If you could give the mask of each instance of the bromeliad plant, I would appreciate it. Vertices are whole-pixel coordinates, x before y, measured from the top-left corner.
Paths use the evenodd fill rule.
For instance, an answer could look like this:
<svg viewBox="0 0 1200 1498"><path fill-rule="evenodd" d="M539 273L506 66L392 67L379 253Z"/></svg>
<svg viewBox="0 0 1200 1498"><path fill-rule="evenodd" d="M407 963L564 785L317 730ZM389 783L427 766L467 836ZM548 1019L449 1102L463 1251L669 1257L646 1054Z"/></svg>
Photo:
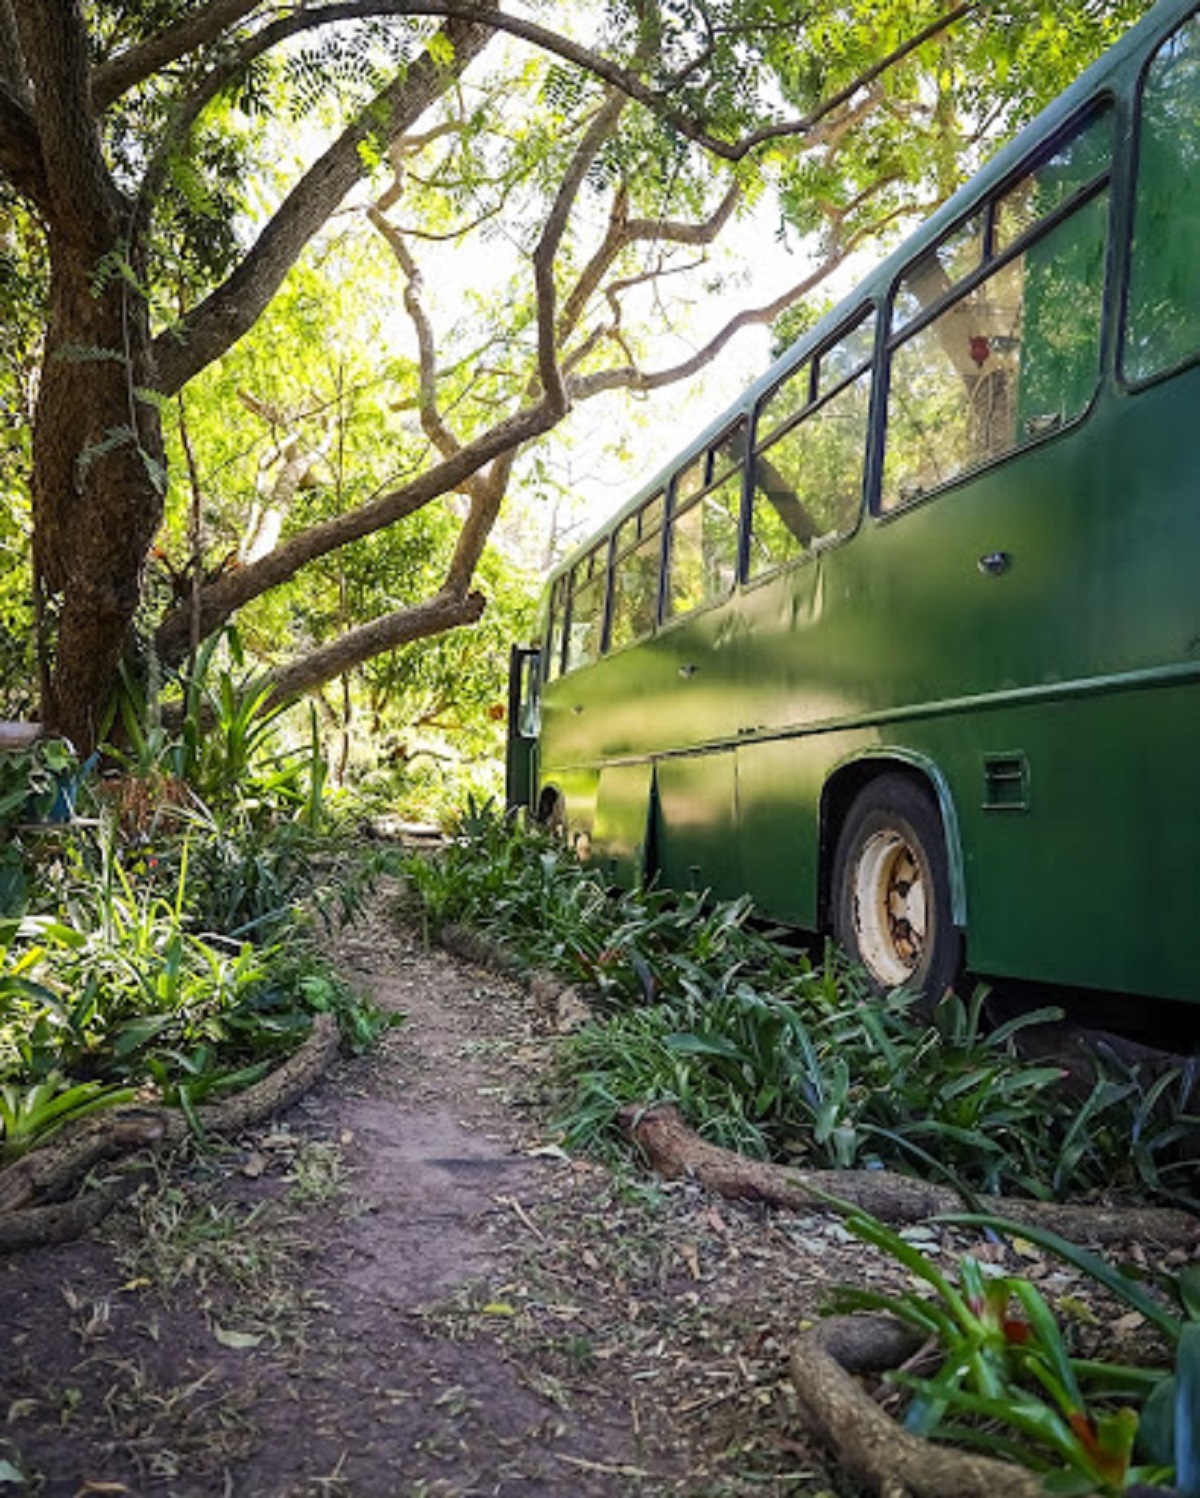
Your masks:
<svg viewBox="0 0 1200 1498"><path fill-rule="evenodd" d="M1144 1285L1058 1235L983 1214L952 1217L948 1221L1004 1231L1034 1241L1068 1261L1146 1319L1163 1337L1170 1366L1156 1367L1117 1365L1074 1356L1042 1292L1028 1278L991 1273L969 1253L959 1260L956 1278L944 1272L913 1243L867 1214L853 1210L846 1219L847 1229L896 1260L922 1288L889 1294L853 1287L838 1292L836 1310L884 1312L915 1328L937 1351L941 1365L930 1378L899 1371L891 1378L911 1395L903 1423L914 1434L977 1448L1040 1473L1048 1491L1063 1494L1116 1494L1138 1484L1169 1485L1174 1498L1200 1498L1200 1267L1194 1264L1166 1285L1178 1308L1170 1309Z"/></svg>

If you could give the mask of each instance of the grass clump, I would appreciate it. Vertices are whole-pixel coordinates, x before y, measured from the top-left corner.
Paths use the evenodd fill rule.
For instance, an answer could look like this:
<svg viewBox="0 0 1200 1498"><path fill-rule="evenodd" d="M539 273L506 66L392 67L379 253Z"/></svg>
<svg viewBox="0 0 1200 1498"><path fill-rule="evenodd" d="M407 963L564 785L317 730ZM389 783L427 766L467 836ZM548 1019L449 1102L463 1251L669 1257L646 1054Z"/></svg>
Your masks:
<svg viewBox="0 0 1200 1498"><path fill-rule="evenodd" d="M995 1027L989 1026L983 989L966 998L950 994L929 1013L903 991L880 1000L832 950L815 958L789 934L756 924L749 900L714 903L703 895L648 889L612 892L557 841L472 805L449 846L408 866L430 923L467 922L496 937L530 966L549 968L596 995L596 1018L563 1043L561 1124L567 1144L584 1149L612 1148L615 1113L625 1104L674 1100L694 1128L713 1141L751 1155L824 1168L897 1168L944 1179L973 1193L1015 1192L1045 1198L1123 1184L1157 1197L1186 1197L1187 1164L1171 1154L1195 1122L1186 1111L1195 1078L1186 1066L1153 1080L1109 1057L1086 1100L1064 1095L1060 1068L1024 1060L1015 1042L1021 1029L1062 1015L1045 1008Z"/></svg>

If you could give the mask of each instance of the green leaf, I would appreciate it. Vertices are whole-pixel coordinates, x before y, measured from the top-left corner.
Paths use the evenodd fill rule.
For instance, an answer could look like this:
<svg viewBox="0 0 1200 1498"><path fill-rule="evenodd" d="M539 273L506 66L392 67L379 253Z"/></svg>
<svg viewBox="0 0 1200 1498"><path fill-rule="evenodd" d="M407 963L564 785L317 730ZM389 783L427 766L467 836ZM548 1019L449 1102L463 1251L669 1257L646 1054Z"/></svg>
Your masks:
<svg viewBox="0 0 1200 1498"><path fill-rule="evenodd" d="M255 1348L260 1345L264 1339L262 1334L247 1333L225 1328L216 1323L213 1328L214 1338L223 1346L231 1349L240 1350Z"/></svg>
<svg viewBox="0 0 1200 1498"><path fill-rule="evenodd" d="M1176 1282L1177 1289L1182 1306L1189 1319L1200 1321L1200 1264L1192 1263L1179 1272Z"/></svg>
<svg viewBox="0 0 1200 1498"><path fill-rule="evenodd" d="M1186 1324L1181 1332L1176 1365L1175 1418L1174 1441L1175 1487L1183 1498L1200 1498L1200 1322Z"/></svg>
<svg viewBox="0 0 1200 1498"><path fill-rule="evenodd" d="M968 1213L964 1214L946 1214L935 1220L967 1226L986 1227L1013 1237L1025 1239L1053 1252L1082 1271L1144 1316L1175 1344L1179 1337L1181 1326L1179 1319L1166 1311L1156 1297L1095 1254L1044 1228L1014 1222L997 1214Z"/></svg>
<svg viewBox="0 0 1200 1498"><path fill-rule="evenodd" d="M1148 1396L1141 1410L1137 1438L1139 1451L1145 1460L1158 1465L1174 1465L1175 1448L1176 1378L1172 1375L1161 1380Z"/></svg>

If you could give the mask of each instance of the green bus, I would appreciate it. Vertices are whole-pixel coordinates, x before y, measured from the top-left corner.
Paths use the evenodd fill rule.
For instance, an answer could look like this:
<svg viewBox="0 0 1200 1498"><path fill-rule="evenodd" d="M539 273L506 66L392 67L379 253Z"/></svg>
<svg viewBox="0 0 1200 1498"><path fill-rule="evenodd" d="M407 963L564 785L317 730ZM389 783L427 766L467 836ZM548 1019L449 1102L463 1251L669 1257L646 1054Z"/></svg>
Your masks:
<svg viewBox="0 0 1200 1498"><path fill-rule="evenodd" d="M581 855L622 883L648 877L725 897L748 891L765 916L836 937L881 989L903 985L936 995L962 972L1200 1001L1200 18L1194 0L1164 0L549 577L538 646L516 649L510 692L509 800L562 827Z"/></svg>

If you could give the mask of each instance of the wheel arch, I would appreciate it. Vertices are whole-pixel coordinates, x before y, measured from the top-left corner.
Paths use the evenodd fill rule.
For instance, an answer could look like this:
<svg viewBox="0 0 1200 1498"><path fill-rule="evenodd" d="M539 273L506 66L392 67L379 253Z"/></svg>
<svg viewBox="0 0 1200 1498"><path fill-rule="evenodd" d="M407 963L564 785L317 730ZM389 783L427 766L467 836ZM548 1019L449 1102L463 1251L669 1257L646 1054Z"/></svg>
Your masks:
<svg viewBox="0 0 1200 1498"><path fill-rule="evenodd" d="M946 851L951 899L951 915L954 925L965 933L967 926L967 895L959 822L950 786L937 764L921 754L901 749L880 750L872 748L846 758L833 768L823 785L819 809L819 856L818 913L822 929L830 929L832 910L832 881L834 857L841 831L854 800L868 784L884 775L900 773L929 791L939 812Z"/></svg>

